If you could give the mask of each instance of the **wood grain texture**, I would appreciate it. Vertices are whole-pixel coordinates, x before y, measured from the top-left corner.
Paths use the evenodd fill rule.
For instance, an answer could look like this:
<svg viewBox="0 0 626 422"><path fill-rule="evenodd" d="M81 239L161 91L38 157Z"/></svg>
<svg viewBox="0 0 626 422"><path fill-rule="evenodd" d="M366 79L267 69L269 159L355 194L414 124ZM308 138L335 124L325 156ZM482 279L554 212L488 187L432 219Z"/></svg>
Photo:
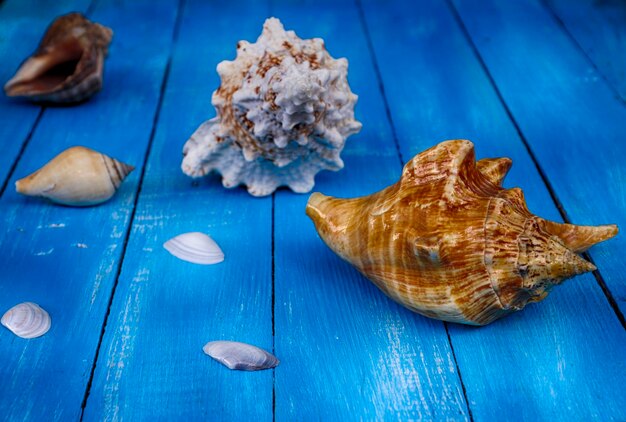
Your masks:
<svg viewBox="0 0 626 422"><path fill-rule="evenodd" d="M0 55L2 62L0 69L0 87L4 85L14 74L22 62L35 51L48 26L56 16L71 11L84 11L90 4L92 0L65 0L42 4L42 1L11 1L0 6ZM4 183L18 157L23 145L32 129L42 108L26 101L7 97L3 91L0 95L0 159L0 186Z"/></svg>
<svg viewBox="0 0 626 422"><path fill-rule="evenodd" d="M444 327L441 322L419 317L390 300L360 274L330 251L317 236L313 224L303 213L309 195L296 195L286 190L276 193L275 216L275 312L276 353L283 362L276 370L276 419L281 420L355 420L415 419L460 420L468 419L467 409ZM322 37L332 57L346 57L349 61L348 79L353 90L358 96L357 117L364 125L361 133L349 138L343 154L345 168L338 172L321 172L313 190L340 197L350 197L370 193L394 182L400 174L401 168L358 11L352 3L316 2L275 2L272 12L302 38Z"/></svg>
<svg viewBox="0 0 626 422"><path fill-rule="evenodd" d="M626 102L626 52L626 4L620 0L606 0L602 1L594 0L544 0L562 24L597 67L599 71L615 89ZM588 78L597 78L599 75L589 75Z"/></svg>
<svg viewBox="0 0 626 422"><path fill-rule="evenodd" d="M231 371L204 354L202 348L207 342L221 339L241 341L272 351L271 198L253 198L242 188L225 190L216 175L195 181L183 174L180 167L184 142L203 121L214 116L210 94L220 85L215 66L222 60L234 58L238 39L254 39L267 12L267 4L252 1L246 5L247 15L240 15L240 5L230 7L223 3L193 0L185 2L158 123L119 281L103 341L85 414L87 420L147 420L156 416L163 420L271 420L273 371L249 372ZM166 240L188 231L206 232L217 242L225 253L225 262L212 266L196 265L181 261L168 253L162 246Z"/></svg>
<svg viewBox="0 0 626 422"><path fill-rule="evenodd" d="M580 417L612 413L598 413L603 401L593 399L595 390L599 389L615 403L620 399L614 384L620 379L620 363L614 350L624 346L623 332L592 276L588 275L568 282L556 288L548 299L508 318L478 330L451 324L450 332L473 415L476 420L500 418L506 415L527 419ZM444 138L464 137L475 141L479 157L501 155L513 158L513 167L504 185L523 187L531 211L548 218L558 219L558 214L543 183L488 80L445 5L422 1L421 8L408 9L401 4L380 8L368 3L363 5L403 155L409 156ZM580 352L581 343L593 348L594 353L587 355ZM608 367L599 367L594 361L600 355ZM396 29L393 34L384 30L391 25ZM581 390L589 400L579 400ZM512 390L522 392L521 396L511 395ZM401 54L410 48L412 55ZM608 379L612 386L602 385Z"/></svg>
<svg viewBox="0 0 626 422"><path fill-rule="evenodd" d="M0 379L0 397L13 399L0 401L0 415L10 420L70 420L79 418L83 399L121 254L138 183L137 173L129 177L112 200L98 207L76 208L58 206L36 198L19 196L12 187L14 180L31 173L63 149L73 145L84 145L140 167L145 154L167 55L165 48L171 40L175 2L161 2L157 7L146 1L98 5L92 18L114 28L118 41L114 40L105 66L104 91L79 107L51 108L47 110L18 164L10 186L0 201L0 216L2 223L0 264L3 269L0 279L0 309L5 310L19 302L30 300L38 303L51 314L52 328L44 337L28 341L14 337L8 330L0 330ZM149 37L154 43L146 45L144 37ZM142 64L140 73L135 66L138 62Z"/></svg>

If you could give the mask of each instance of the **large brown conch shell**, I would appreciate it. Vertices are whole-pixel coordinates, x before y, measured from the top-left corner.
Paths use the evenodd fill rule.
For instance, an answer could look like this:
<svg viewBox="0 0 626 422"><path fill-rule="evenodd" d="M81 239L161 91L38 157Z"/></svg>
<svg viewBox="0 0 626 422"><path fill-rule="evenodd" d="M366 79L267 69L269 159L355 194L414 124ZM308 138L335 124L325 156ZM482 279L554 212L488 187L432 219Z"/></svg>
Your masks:
<svg viewBox="0 0 626 422"><path fill-rule="evenodd" d="M49 27L36 52L23 63L15 75L4 87L6 94L13 97L25 97L35 101L62 103L80 102L88 98L101 89L102 83L103 64L112 35L111 29L88 20L80 13L70 13L56 19Z"/></svg>
<svg viewBox="0 0 626 422"><path fill-rule="evenodd" d="M313 221L319 234L330 248L353 265L390 297L412 310L428 317L473 325L484 325L546 297L553 286L575 275L594 270L595 266L577 255L591 246L617 234L617 226L578 226L547 221L529 213L520 188L503 189L500 185L511 164L508 158L486 159L475 162L473 143L463 139L444 142L414 157L404 168L399 182L373 195L351 199L337 199L314 192L309 199L306 211Z"/></svg>

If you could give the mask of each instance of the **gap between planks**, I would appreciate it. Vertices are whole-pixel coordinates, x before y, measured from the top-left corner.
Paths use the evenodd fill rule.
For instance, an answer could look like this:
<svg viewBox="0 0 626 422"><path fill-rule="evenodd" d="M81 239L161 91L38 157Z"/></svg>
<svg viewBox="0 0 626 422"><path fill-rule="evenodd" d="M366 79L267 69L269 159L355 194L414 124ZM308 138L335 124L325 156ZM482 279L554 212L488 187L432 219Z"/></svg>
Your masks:
<svg viewBox="0 0 626 422"><path fill-rule="evenodd" d="M113 285L109 299L98 342L88 381L81 406L80 422L83 420L85 411L90 393L103 339L105 334L111 308L119 281L136 213L137 206L142 190L147 164L152 148L157 126L160 116L163 100L169 77L172 58L177 43L185 0L179 0L178 2L170 46L170 49L159 92L159 96L147 147L144 157L139 178L137 192L136 192L129 222L125 232L123 245Z"/></svg>
<svg viewBox="0 0 626 422"><path fill-rule="evenodd" d="M587 53L583 47L569 30L567 26L555 10L550 4L548 0L539 0L542 5L549 13L558 26L570 41L574 45L606 83L606 84L614 94L617 99L619 99L622 103L626 104L626 98L623 98L617 87L612 84L605 74L596 64L592 58Z"/></svg>
<svg viewBox="0 0 626 422"><path fill-rule="evenodd" d="M21 147L6 177L0 189L0 198L4 195L9 182L11 180L19 162L20 161L42 118L46 108L45 106L41 106L39 111L27 135L22 142Z"/></svg>
<svg viewBox="0 0 626 422"><path fill-rule="evenodd" d="M548 190L549 194L557 208L560 215L565 223L572 223L562 203L559 199L552 185L540 164L529 143L513 115L476 45L473 41L458 11L451 0L445 0L452 14L489 81L505 111L525 147L541 178ZM597 269L592 273L620 323L625 330L626 328L626 319L623 313L621 312L613 295L608 288L599 270ZM597 70L595 65L561 23L559 26L569 39L591 64ZM588 252L584 252L583 257L595 265L595 264ZM613 86L607 82L611 90L615 92ZM607 80L602 73L598 71L605 81ZM621 98L616 92L616 97ZM554 13L549 13L554 17ZM544 1L541 2L545 5Z"/></svg>

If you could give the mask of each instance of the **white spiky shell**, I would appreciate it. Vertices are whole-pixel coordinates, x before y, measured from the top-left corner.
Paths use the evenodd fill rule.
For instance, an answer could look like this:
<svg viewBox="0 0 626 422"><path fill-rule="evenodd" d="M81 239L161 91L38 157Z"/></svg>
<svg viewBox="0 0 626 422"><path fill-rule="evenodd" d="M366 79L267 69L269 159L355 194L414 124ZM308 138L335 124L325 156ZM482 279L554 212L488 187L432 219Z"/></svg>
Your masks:
<svg viewBox="0 0 626 422"><path fill-rule="evenodd" d="M313 189L315 175L322 170L338 170L344 167L340 155L347 137L361 130L361 123L354 119L354 107L358 98L350 90L347 80L348 61L344 58L333 59L326 50L322 39L301 40L293 31L285 31L278 18L266 19L262 33L255 44L240 40L237 46L237 58L233 61L222 61L217 68L222 84L213 94L212 101L218 116L202 124L184 145L183 171L194 178L216 171L222 175L225 188L245 184L249 193L255 196L270 195L278 186L287 186L299 194Z"/></svg>

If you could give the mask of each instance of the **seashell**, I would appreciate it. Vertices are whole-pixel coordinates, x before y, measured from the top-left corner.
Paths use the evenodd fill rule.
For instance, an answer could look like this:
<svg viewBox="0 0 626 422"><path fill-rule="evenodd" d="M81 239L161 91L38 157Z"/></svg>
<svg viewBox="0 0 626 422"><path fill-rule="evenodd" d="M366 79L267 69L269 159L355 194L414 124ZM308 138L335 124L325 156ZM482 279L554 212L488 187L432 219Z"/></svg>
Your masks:
<svg viewBox="0 0 626 422"><path fill-rule="evenodd" d="M164 243L163 247L173 255L182 260L194 263L207 265L219 263L224 260L224 255L222 251L215 241L206 234L198 232L191 232L179 235L171 239Z"/></svg>
<svg viewBox="0 0 626 422"><path fill-rule="evenodd" d="M4 87L5 93L12 97L25 97L35 101L62 103L73 103L85 100L101 89L102 85L103 65L112 36L111 29L88 20L80 13L71 13L59 17L50 25L35 53L22 64L12 79L8 81Z"/></svg>
<svg viewBox="0 0 626 422"><path fill-rule="evenodd" d="M213 93L212 102L218 116L203 123L184 145L182 169L188 176L199 177L215 171L221 174L223 185L228 188L243 184L254 197L272 194L278 186L287 186L297 193L309 192L314 185L314 177L321 170L338 170L344 167L340 155L347 137L361 130L361 123L354 119L354 108L357 98L350 90L347 80L348 61L344 58L333 59L325 49L323 40L318 38L306 40L301 39L292 31L285 31L278 18L266 19L262 33L255 44L240 40L237 46L237 58L233 61L223 61L216 67L221 79L221 86Z"/></svg>
<svg viewBox="0 0 626 422"><path fill-rule="evenodd" d="M59 154L39 170L16 182L16 189L19 193L30 196L41 196L60 204L76 206L86 206L98 204L106 201L112 197L128 174L135 168L98 152L79 145L68 149Z"/></svg>
<svg viewBox="0 0 626 422"><path fill-rule="evenodd" d="M578 226L547 221L530 213L526 206L523 194L519 188L503 189L500 185L511 164L509 159L489 159L475 162L473 143L462 140L444 142L414 157L404 168L399 182L373 195L351 199L337 199L314 193L309 199L306 211L324 242L336 253L354 266L390 297L413 311L432 318L474 325L485 325L503 316L522 309L526 304L543 300L554 286L575 275L595 270L595 266L575 254L617 234L617 226Z"/></svg>
<svg viewBox="0 0 626 422"><path fill-rule="evenodd" d="M213 341L206 344L203 348L204 353L231 369L235 370L254 371L274 368L281 362L273 355L258 347L244 343L232 341Z"/></svg>
<svg viewBox="0 0 626 422"><path fill-rule="evenodd" d="M30 339L42 336L50 329L51 323L51 319L48 313L36 304L31 302L25 302L17 305L8 310L3 316L1 320L2 324L16 335L22 338Z"/></svg>

